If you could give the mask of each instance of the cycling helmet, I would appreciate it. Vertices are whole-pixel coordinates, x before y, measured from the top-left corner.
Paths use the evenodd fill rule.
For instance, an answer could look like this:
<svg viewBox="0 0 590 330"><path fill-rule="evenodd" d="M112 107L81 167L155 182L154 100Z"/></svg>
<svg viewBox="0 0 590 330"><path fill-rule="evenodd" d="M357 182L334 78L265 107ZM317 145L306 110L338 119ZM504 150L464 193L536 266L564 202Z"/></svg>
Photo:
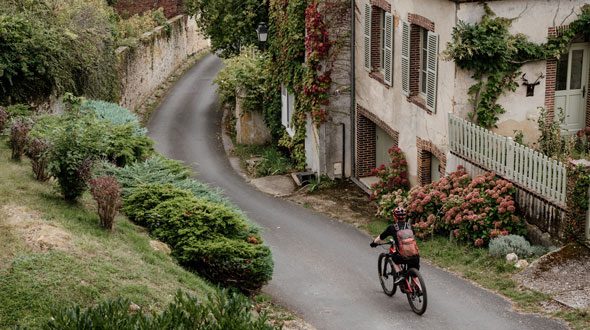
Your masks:
<svg viewBox="0 0 590 330"><path fill-rule="evenodd" d="M393 213L396 220L404 220L407 214L405 209L404 208L400 206L395 209Z"/></svg>

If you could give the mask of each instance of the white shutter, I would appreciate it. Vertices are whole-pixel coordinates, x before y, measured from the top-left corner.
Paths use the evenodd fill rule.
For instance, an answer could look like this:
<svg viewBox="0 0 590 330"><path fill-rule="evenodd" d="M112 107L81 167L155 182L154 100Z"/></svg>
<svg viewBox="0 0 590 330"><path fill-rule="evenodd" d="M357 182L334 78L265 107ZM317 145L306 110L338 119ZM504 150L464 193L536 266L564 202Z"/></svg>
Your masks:
<svg viewBox="0 0 590 330"><path fill-rule="evenodd" d="M438 34L428 31L427 50L427 75L426 98L426 106L429 111L435 112L436 107L437 87L437 74L438 52L438 42L439 38Z"/></svg>
<svg viewBox="0 0 590 330"><path fill-rule="evenodd" d="M384 23L385 27L384 44L384 57L383 62L384 76L384 80L387 85L392 86L392 63L393 51L392 53L393 45L393 17L391 13L385 12L385 16Z"/></svg>
<svg viewBox="0 0 590 330"><path fill-rule="evenodd" d="M402 35L401 58L401 63L402 85L402 91L404 95L409 96L410 94L410 41L411 27L408 22L402 21Z"/></svg>
<svg viewBox="0 0 590 330"><path fill-rule="evenodd" d="M288 119L288 100L287 91L286 87L282 86L281 87L281 122L283 126L288 127L289 122Z"/></svg>
<svg viewBox="0 0 590 330"><path fill-rule="evenodd" d="M371 71L371 7L369 4L365 4L365 9L364 18L365 22L364 31L364 67L366 71Z"/></svg>

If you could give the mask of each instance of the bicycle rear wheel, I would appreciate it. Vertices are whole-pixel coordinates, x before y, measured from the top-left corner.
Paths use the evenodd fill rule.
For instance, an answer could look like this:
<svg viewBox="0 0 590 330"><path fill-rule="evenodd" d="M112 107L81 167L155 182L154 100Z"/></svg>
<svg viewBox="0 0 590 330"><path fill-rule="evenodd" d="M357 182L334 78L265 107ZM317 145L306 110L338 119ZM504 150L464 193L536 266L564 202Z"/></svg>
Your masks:
<svg viewBox="0 0 590 330"><path fill-rule="evenodd" d="M410 305L412 309L416 314L421 315L426 311L427 305L427 292L425 284L422 276L419 271L414 268L410 268L407 273L408 276L407 280L410 286L411 290L408 290L407 294L407 298Z"/></svg>
<svg viewBox="0 0 590 330"><path fill-rule="evenodd" d="M379 280L383 290L386 295L391 296L395 294L397 287L394 283L395 277L395 272L392 261L387 254L383 253L379 255L378 264L378 268Z"/></svg>

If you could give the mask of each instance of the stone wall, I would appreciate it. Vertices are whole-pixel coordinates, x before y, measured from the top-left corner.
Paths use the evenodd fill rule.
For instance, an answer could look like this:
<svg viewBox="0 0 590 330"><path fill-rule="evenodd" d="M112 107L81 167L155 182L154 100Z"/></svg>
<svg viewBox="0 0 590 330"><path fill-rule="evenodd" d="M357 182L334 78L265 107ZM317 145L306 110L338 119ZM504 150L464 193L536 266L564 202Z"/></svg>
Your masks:
<svg viewBox="0 0 590 330"><path fill-rule="evenodd" d="M157 27L151 32L144 33L138 45L132 48L128 47L120 47L117 51L119 62L119 72L120 94L119 105L134 111L179 67L188 56L208 47L208 42L197 30L196 22L191 18L185 15L179 15L169 20L170 30L163 26Z"/></svg>
<svg viewBox="0 0 590 330"><path fill-rule="evenodd" d="M182 14L184 9L183 2L182 0L118 0L113 6L122 17L129 17L135 14L141 14L144 12L154 9L163 8L165 16L169 18Z"/></svg>

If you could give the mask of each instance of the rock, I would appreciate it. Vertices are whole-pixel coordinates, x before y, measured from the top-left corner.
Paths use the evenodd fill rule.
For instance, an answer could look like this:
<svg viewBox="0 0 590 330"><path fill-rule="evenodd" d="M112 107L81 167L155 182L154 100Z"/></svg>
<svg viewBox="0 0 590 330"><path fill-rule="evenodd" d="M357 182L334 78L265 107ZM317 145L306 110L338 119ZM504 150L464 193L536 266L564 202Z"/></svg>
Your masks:
<svg viewBox="0 0 590 330"><path fill-rule="evenodd" d="M527 261L523 259L519 260L515 265L516 268L523 268L523 269L528 267L528 265L529 265Z"/></svg>
<svg viewBox="0 0 590 330"><path fill-rule="evenodd" d="M152 240L150 241L150 245L154 250L159 251L161 251L169 255L171 254L171 250L168 246L168 245L162 242L156 240Z"/></svg>
<svg viewBox="0 0 590 330"><path fill-rule="evenodd" d="M140 306L132 302L131 302L129 307L129 311L130 313L134 313L140 310Z"/></svg>
<svg viewBox="0 0 590 330"><path fill-rule="evenodd" d="M514 253L510 253L506 255L506 259L507 263L516 263L518 260L518 256Z"/></svg>

